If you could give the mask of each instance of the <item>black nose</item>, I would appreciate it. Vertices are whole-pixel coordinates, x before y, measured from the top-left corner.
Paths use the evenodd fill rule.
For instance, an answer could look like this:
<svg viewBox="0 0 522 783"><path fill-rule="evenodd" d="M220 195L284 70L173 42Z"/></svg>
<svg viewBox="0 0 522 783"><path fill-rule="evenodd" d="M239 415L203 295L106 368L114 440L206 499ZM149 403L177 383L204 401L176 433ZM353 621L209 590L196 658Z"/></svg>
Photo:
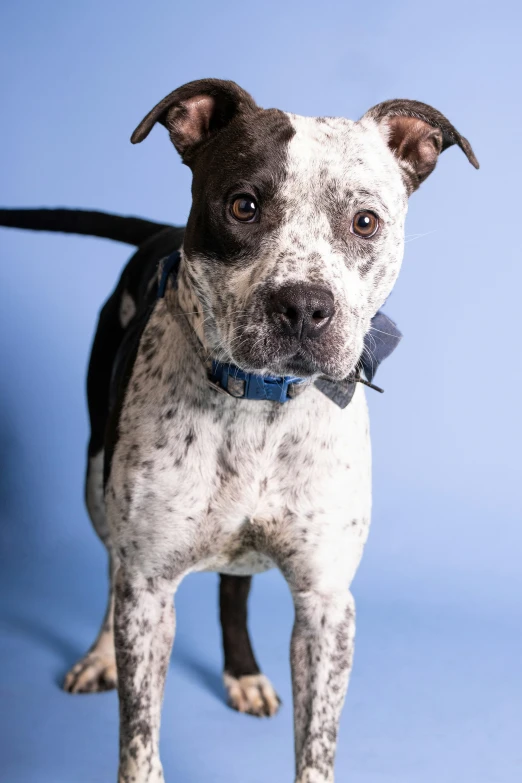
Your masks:
<svg viewBox="0 0 522 783"><path fill-rule="evenodd" d="M330 324L335 311L334 299L332 293L326 288L317 285L299 284L289 284L281 287L271 295L268 307L269 315L278 321L287 335L301 339L318 337L325 332Z"/></svg>

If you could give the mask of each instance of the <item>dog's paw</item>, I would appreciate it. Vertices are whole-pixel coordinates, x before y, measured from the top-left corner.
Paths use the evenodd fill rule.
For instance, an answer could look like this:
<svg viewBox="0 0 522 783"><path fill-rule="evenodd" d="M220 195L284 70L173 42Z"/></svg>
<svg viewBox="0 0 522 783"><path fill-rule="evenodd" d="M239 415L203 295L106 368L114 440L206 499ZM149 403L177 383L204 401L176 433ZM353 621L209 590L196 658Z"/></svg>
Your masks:
<svg viewBox="0 0 522 783"><path fill-rule="evenodd" d="M261 674L244 676L239 678L235 678L225 672L224 681L228 696L228 703L234 710L259 717L270 717L276 714L282 703L270 682L265 676Z"/></svg>
<svg viewBox="0 0 522 783"><path fill-rule="evenodd" d="M101 655L93 651L85 655L81 660L77 662L67 674L63 684L63 689L70 693L92 693L106 691L116 688L117 682L116 664L113 656Z"/></svg>

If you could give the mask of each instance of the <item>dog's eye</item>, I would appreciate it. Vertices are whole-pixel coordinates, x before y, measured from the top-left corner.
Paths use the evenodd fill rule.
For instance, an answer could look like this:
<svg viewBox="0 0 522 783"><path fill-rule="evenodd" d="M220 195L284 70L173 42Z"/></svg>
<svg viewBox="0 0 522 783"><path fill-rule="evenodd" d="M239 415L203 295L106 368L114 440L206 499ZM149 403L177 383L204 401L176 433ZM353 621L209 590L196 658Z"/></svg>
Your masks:
<svg viewBox="0 0 522 783"><path fill-rule="evenodd" d="M258 215L259 209L257 203L253 197L249 195L239 195L234 198L231 204L231 213L236 220L243 222L254 222Z"/></svg>
<svg viewBox="0 0 522 783"><path fill-rule="evenodd" d="M356 214L352 222L351 229L352 233L363 238L370 238L375 235L379 227L379 219L373 212L367 211L361 211Z"/></svg>

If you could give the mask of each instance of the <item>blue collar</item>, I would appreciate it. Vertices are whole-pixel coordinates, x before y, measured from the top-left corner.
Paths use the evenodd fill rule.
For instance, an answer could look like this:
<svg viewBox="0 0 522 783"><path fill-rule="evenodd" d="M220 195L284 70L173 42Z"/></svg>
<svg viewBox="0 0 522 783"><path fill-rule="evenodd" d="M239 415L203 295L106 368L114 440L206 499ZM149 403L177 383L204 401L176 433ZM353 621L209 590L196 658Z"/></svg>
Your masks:
<svg viewBox="0 0 522 783"><path fill-rule="evenodd" d="M379 364L397 347L402 335L392 320L380 311L372 318L371 328L364 340L365 349L354 373L342 381L332 381L326 378L318 378L313 384L341 408L346 407L352 399L356 382L360 382L382 392L379 387L373 386L372 381ZM213 360L208 371L209 384L214 388L237 398L255 400L266 400L284 403L298 395L308 384L306 379L293 376L263 376L246 372L234 365ZM176 250L165 259L157 291L157 299L164 298L169 278L171 276L174 289L178 289L178 277L181 258L181 252Z"/></svg>

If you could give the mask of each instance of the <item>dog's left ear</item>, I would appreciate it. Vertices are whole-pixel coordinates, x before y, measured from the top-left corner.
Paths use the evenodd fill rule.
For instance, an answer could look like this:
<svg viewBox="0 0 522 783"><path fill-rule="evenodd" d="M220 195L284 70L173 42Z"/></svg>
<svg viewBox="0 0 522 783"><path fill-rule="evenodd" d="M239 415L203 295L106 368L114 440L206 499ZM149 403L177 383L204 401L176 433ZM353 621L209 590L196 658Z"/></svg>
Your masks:
<svg viewBox="0 0 522 783"><path fill-rule="evenodd" d="M367 112L362 119L372 118L381 128L389 146L399 161L409 193L417 189L434 169L440 153L456 143L465 154L472 165L478 169L479 164L467 139L460 134L444 115L429 105L417 101L402 99L395 99L376 105Z"/></svg>
<svg viewBox="0 0 522 783"><path fill-rule="evenodd" d="M252 97L234 82L216 79L200 79L186 84L170 93L148 113L132 134L131 143L139 143L146 138L155 124L159 122L167 128L172 142L186 164L190 165L196 152L204 142L210 139L227 125L241 112L252 112L258 108Z"/></svg>

